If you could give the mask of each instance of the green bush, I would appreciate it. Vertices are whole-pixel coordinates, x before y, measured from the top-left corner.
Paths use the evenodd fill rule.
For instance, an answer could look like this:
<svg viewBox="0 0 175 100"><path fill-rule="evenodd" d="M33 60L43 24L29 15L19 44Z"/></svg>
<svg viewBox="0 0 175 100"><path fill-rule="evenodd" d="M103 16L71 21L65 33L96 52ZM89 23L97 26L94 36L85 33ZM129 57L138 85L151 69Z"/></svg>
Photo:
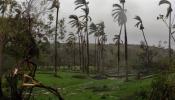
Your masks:
<svg viewBox="0 0 175 100"><path fill-rule="evenodd" d="M175 100L175 90L174 85L175 87L174 82L175 84L175 78L173 74L167 73L163 72L165 73L161 73L161 75L160 75L156 78L155 79L152 84L152 91L150 96L151 100Z"/></svg>
<svg viewBox="0 0 175 100"><path fill-rule="evenodd" d="M149 100L149 90L142 88L137 91L133 93L135 94L132 95L130 95L123 97L121 97L120 100Z"/></svg>
<svg viewBox="0 0 175 100"><path fill-rule="evenodd" d="M100 85L96 86L98 85L94 85L92 86L84 88L87 89L92 90L92 92L104 92L112 90L111 89L109 86L105 85Z"/></svg>
<svg viewBox="0 0 175 100"><path fill-rule="evenodd" d="M78 75L73 75L72 78L83 79L87 79L87 77L88 76L84 75L76 74Z"/></svg>

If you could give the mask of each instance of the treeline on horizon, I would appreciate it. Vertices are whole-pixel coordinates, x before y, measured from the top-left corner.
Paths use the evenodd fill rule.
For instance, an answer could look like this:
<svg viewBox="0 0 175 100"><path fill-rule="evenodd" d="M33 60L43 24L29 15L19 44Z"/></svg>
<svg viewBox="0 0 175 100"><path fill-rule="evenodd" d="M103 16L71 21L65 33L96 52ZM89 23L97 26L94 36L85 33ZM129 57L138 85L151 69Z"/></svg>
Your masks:
<svg viewBox="0 0 175 100"><path fill-rule="evenodd" d="M58 65L64 68L70 67L71 69L75 67L75 66L79 66L79 57L78 46L77 42L73 47L66 43L59 43L58 48L59 46L58 52L59 50L58 57ZM52 43L42 43L42 45L40 45L40 54L36 60L35 61L39 66L40 69L44 69L42 68L53 70L54 62L54 44ZM115 44L105 44L104 49L104 61L103 66L107 69L112 69L117 68L117 45ZM129 65L131 69L135 69L138 64L142 65L141 64L141 61L139 61L139 54L142 54L143 50L139 47L142 45L135 45L130 44L128 50L129 48ZM154 51L153 57L154 63L158 62L160 59L164 59L168 57L167 50L166 48L162 47L161 46L161 45L149 47ZM7 50L6 51L5 57L7 60L4 65L7 68L15 63L16 60L17 59L10 55L11 51ZM91 56L90 62L90 66L94 66L94 68L96 63L95 58L95 44L91 43L93 44L90 44L90 58ZM121 45L121 67L122 66L124 66L124 58L122 55L124 55L124 45ZM78 70L79 70L79 68L75 69ZM121 68L123 69L125 67ZM152 67L151 65L150 67Z"/></svg>

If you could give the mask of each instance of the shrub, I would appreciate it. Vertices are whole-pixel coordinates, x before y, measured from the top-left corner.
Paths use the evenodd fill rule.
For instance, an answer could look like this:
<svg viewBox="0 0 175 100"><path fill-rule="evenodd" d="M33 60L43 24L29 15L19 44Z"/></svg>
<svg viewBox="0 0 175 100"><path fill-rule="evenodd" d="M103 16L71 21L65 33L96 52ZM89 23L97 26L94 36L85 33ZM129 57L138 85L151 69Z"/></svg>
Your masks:
<svg viewBox="0 0 175 100"><path fill-rule="evenodd" d="M84 75L76 74L78 75L73 75L72 78L83 79L87 79L87 77L88 76Z"/></svg>
<svg viewBox="0 0 175 100"><path fill-rule="evenodd" d="M152 87L152 91L150 96L150 100L175 100L175 90L174 86L175 87L174 83L175 83L174 75L166 73L162 73L162 74L158 76L155 80L154 82L153 80Z"/></svg>

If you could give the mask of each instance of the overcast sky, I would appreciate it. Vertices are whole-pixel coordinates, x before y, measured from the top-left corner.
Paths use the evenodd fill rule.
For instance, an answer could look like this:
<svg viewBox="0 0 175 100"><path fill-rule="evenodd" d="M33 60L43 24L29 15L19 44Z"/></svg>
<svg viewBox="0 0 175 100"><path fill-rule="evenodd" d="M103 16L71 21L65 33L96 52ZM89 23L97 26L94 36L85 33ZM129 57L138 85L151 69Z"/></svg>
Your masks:
<svg viewBox="0 0 175 100"><path fill-rule="evenodd" d="M137 15L138 15L142 18L145 29L145 33L148 40L149 45L158 45L159 40L163 41L161 42L168 41L168 30L166 26L163 22L156 19L159 14L166 14L167 9L167 5L158 6L158 4L160 0L126 0L126 5L128 21L127 23L128 39L129 44L140 44L140 41L143 40L142 34L141 34L140 30L135 27L136 22L133 18ZM113 39L114 35L119 33L119 28L118 23L113 21L113 17L111 16L113 7L111 6L115 3L119 3L119 0L87 0L91 3L89 5L90 11L90 15L92 18L92 22L97 23L104 21L105 23L105 31L108 37L108 43L113 43ZM59 18L66 18L68 24L69 18L68 19L69 15L74 14L79 15L77 16L82 15L82 11L78 10L74 11L75 6L74 1L76 0L60 0L61 6L59 14ZM174 18L175 14L175 0L170 0L172 4L173 9L174 9L172 17ZM72 29L71 29L69 25L67 27L68 32L74 30ZM92 38L93 36L90 37L90 43L94 42L94 38ZM173 41L173 45L175 48L175 44ZM168 46L163 44L163 46ZM24 0L20 0L18 1L22 1ZM122 34L122 38L123 40L123 36Z"/></svg>
<svg viewBox="0 0 175 100"><path fill-rule="evenodd" d="M160 40L163 41L167 41L168 39L168 30L164 24L163 22L155 20L159 14L165 14L167 9L165 8L168 6L158 6L158 4L160 0L126 0L126 5L128 20L127 26L128 30L128 40L129 44L139 44L142 39L143 41L143 38L141 32L135 27L134 26L136 22L133 18L137 15L138 15L142 18L145 28L146 37L148 38L148 41L150 45L157 45ZM91 16L93 20L92 21L96 23L103 21L105 22L106 29L105 30L108 36L108 43L114 42L113 41L113 36L119 32L119 27L117 23L113 22L113 19L111 15L112 11L112 5L115 3L119 3L119 0L89 0L90 4L89 3L90 9L90 16ZM60 13L60 17L65 17L68 21L68 17L70 14L74 14L81 15L82 12L80 10L74 11L75 6L74 3L75 0L60 0L61 6ZM175 0L171 0L171 1L173 5L173 9L175 10ZM91 39L90 39L92 43L94 41L92 37ZM174 14L173 12L173 16L174 18Z"/></svg>

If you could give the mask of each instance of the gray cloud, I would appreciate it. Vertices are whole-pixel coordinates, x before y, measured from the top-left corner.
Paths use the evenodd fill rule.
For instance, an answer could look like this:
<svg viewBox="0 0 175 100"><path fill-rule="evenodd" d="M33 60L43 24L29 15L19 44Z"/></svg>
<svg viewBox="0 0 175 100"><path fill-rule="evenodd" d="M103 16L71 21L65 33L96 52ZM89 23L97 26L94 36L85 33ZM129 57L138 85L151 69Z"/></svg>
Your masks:
<svg viewBox="0 0 175 100"><path fill-rule="evenodd" d="M161 0L126 0L126 5L128 20L127 26L128 28L128 41L131 45L132 43L136 44L139 44L142 39L143 41L143 38L141 32L135 27L134 26L136 22L133 18L137 15L141 16L142 17L145 28L146 37L148 38L148 41L150 45L157 45L159 40L163 41L167 41L168 39L168 31L166 27L163 22L159 21L156 20L156 17L160 14L165 14L166 12L166 7L168 6L158 6L158 2ZM113 22L113 19L111 15L112 11L112 5L115 3L119 3L119 0L89 0L90 4L90 15L95 23L97 23L101 21L104 21L106 26L106 29L105 30L108 36L108 43L112 43L113 41L113 36L119 32L119 27L117 23ZM75 0L60 0L61 4L60 13L60 18L64 17L67 18L67 22L69 21L68 17L70 14L74 14L81 15L81 11L77 10L78 11L74 11L75 6L74 3ZM175 0L170 0L172 3L175 11ZM70 31L72 30L68 24L68 30ZM90 41L92 42L94 41L91 35Z"/></svg>

